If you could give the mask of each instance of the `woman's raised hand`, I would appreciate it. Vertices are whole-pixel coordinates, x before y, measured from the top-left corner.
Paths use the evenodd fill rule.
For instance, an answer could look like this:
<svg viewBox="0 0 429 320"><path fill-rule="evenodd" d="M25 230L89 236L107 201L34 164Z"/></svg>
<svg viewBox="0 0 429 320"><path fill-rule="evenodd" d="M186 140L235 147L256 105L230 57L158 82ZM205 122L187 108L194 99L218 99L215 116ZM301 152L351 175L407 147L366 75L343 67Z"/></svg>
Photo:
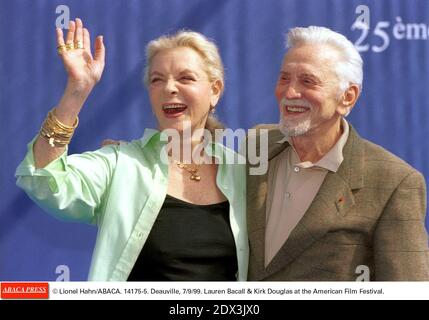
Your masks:
<svg viewBox="0 0 429 320"><path fill-rule="evenodd" d="M70 22L69 29L64 41L62 29L56 28L58 52L61 56L68 75L68 82L62 97L52 112L56 119L63 125L71 127L76 127L79 113L92 89L101 78L105 63L105 49L102 36L97 37L95 43L95 52L93 57L91 52L90 41L90 35L87 29L83 28L83 22L79 19ZM49 142L46 137L39 136L34 145L33 150L35 164L36 168L42 168L60 156L64 151L64 146L60 145L53 145L51 140L54 133L48 127L47 131L51 136L47 135Z"/></svg>
<svg viewBox="0 0 429 320"><path fill-rule="evenodd" d="M84 28L81 20L78 17L75 21L71 21L69 27L65 40L64 39L62 29L56 28L58 52L61 56L68 76L68 86L77 91L90 91L101 78L105 63L105 49L102 36L98 36L95 41L95 51L93 56L91 52L90 34L88 30Z"/></svg>

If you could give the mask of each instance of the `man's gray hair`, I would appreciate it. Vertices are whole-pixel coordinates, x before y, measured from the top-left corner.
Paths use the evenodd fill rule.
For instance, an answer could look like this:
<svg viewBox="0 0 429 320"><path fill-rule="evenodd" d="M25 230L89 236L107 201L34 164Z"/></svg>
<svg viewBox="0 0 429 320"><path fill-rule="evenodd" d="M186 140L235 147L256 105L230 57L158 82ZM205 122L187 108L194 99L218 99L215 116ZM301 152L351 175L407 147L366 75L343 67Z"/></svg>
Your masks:
<svg viewBox="0 0 429 320"><path fill-rule="evenodd" d="M325 27L313 26L303 27L292 28L287 34L286 47L291 48L305 44L317 44L330 46L338 51L342 57L342 61L335 62L335 69L340 82L340 89L343 93L348 88L350 84L355 84L362 88L363 74L363 61L359 53L351 42L344 36Z"/></svg>

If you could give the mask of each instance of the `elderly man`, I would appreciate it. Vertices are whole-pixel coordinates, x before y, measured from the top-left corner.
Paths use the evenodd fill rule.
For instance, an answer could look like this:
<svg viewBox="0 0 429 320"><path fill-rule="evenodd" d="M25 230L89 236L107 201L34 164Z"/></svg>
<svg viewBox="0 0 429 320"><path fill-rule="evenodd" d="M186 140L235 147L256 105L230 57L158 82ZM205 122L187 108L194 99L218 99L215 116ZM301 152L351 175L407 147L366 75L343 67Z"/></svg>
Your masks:
<svg viewBox="0 0 429 320"><path fill-rule="evenodd" d="M429 280L429 263L428 238L424 223L426 208L426 190L423 176L408 164L379 146L361 138L354 129L344 118L351 110L359 97L363 79L362 60L352 43L342 35L322 27L293 28L288 34L288 51L284 58L275 92L280 108L280 125L264 127L269 129L268 144L269 168L267 174L248 176L248 227L251 252L249 271L249 280L266 280L319 281L330 280L353 281L357 279L372 280Z"/></svg>

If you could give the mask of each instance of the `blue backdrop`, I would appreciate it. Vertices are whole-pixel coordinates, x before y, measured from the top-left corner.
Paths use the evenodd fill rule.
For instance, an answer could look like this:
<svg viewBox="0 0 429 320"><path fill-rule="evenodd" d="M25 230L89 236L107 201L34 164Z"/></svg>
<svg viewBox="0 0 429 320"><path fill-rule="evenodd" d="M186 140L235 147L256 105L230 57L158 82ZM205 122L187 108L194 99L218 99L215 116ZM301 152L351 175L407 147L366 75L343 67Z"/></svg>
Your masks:
<svg viewBox="0 0 429 320"><path fill-rule="evenodd" d="M42 212L15 184L14 172L25 153L27 144L37 132L47 112L57 103L64 89L66 78L61 62L56 54L55 23L59 15L55 10L60 5L69 6L71 18L80 17L93 35L103 34L107 50L106 66L102 80L93 92L81 114L81 123L70 147L71 153L97 149L104 138L131 139L140 137L145 127L154 127L147 95L141 84L145 44L151 39L181 28L188 28L204 33L219 45L226 69L226 92L218 108L219 117L230 127L247 129L258 123L278 122L278 111L273 92L284 49L284 34L290 27L313 25L326 26L346 35L361 51L365 63L363 93L349 119L363 137L381 145L405 160L429 177L428 150L427 142L429 138L427 96L429 85L429 0L354 1L332 0L106 0L71 1L60 0L0 0L0 257L0 280L55 280L63 272L56 267L70 271L70 280L86 280L96 233L96 227L61 222ZM369 10L369 29L351 28L360 15L355 9L360 5L366 5Z"/></svg>

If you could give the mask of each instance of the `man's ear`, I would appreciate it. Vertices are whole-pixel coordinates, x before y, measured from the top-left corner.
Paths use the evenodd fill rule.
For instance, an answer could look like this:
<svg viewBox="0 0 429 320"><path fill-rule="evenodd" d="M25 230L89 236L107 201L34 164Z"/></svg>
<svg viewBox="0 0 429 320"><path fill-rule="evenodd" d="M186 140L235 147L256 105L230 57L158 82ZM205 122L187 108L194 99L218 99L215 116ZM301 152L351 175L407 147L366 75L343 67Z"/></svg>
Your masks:
<svg viewBox="0 0 429 320"><path fill-rule="evenodd" d="M215 107L219 100L223 89L223 82L220 80L215 80L212 84L212 89L211 87L212 94L210 100L210 105L213 107Z"/></svg>
<svg viewBox="0 0 429 320"><path fill-rule="evenodd" d="M343 93L340 99L340 102L338 107L337 108L337 112L342 116L347 116L350 112L356 103L357 100L360 94L360 90L359 86L355 84L351 84Z"/></svg>

